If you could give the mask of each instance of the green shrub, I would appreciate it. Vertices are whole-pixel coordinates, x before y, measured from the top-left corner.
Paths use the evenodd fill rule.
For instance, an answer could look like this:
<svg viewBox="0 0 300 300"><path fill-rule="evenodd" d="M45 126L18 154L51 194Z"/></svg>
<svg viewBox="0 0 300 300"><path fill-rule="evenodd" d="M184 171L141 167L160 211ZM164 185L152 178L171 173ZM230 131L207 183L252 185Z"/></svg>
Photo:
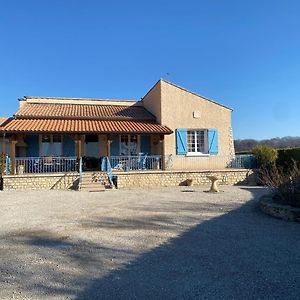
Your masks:
<svg viewBox="0 0 300 300"><path fill-rule="evenodd" d="M288 170L284 170L276 165L275 164L271 167L267 168L262 168L260 171L261 178L264 184L268 186L273 192L273 197L274 201L281 204L290 205L296 207L300 207L300 170L295 162L292 167Z"/></svg>
<svg viewBox="0 0 300 300"><path fill-rule="evenodd" d="M258 166L261 168L268 168L274 165L276 161L278 155L277 150L264 145L260 145L256 147L255 147L252 152L256 157L257 158Z"/></svg>

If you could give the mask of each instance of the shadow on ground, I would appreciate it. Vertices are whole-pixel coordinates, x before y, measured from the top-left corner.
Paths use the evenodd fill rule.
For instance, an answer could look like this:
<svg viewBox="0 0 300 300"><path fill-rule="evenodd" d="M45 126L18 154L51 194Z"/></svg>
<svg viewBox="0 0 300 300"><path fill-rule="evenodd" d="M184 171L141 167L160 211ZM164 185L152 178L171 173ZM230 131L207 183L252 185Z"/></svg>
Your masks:
<svg viewBox="0 0 300 300"><path fill-rule="evenodd" d="M300 293L300 225L273 219L260 213L257 209L255 200L251 200L245 205L218 217L202 223L185 232L179 237L149 252L142 255L122 269L112 272L107 276L93 280L76 298L81 300L86 299L284 299L296 299ZM253 199L257 199L260 190L248 188L253 194Z"/></svg>
<svg viewBox="0 0 300 300"><path fill-rule="evenodd" d="M18 279L28 281L28 288L40 291L41 295L70 296L77 300L96 299L297 299L300 294L300 225L271 218L259 212L256 205L258 196L262 194L262 190L254 188L246 188L253 193L253 199L237 209L232 210L224 205L207 206L207 211L216 210L226 213L203 222L185 231L181 235L139 256L131 250L107 248L100 245L84 241L70 242L67 236L58 238L47 232L25 232L13 235L9 240L11 245L26 244L34 247L37 255L49 261L40 271L38 265L31 264L29 269L19 270ZM128 220L107 219L86 221L81 225L91 228L131 228L136 230L147 225L149 230L159 230L170 226L171 219L149 217L149 219L128 221ZM39 272L47 272L48 282L39 280ZM80 275L72 272L72 266L83 270ZM70 267L57 271L56 265L63 264ZM127 264L114 265L115 261L121 261L126 257ZM10 274L12 270L2 269L1 274L5 273ZM155 206L142 209L155 210ZM56 255L53 261L53 250ZM132 209L140 209L138 205Z"/></svg>

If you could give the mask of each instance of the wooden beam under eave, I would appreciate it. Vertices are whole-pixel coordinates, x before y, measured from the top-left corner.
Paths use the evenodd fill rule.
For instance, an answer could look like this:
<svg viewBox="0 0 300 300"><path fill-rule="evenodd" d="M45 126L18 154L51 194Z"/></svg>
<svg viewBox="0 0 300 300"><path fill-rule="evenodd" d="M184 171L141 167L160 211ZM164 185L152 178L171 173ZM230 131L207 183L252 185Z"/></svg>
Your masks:
<svg viewBox="0 0 300 300"><path fill-rule="evenodd" d="M110 148L112 142L109 138L108 134L107 137L107 155L110 160L111 154L111 148L110 150L111 146Z"/></svg>
<svg viewBox="0 0 300 300"><path fill-rule="evenodd" d="M76 154L76 155L79 160L82 156L83 152L82 146L84 138L84 136L82 135L77 134L76 136L75 134L75 138Z"/></svg>

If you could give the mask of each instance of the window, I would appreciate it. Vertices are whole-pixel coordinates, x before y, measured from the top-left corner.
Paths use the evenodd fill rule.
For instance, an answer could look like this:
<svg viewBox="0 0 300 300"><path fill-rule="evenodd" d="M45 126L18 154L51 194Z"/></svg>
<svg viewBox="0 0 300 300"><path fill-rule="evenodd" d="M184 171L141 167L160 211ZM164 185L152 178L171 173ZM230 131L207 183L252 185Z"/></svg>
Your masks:
<svg viewBox="0 0 300 300"><path fill-rule="evenodd" d="M188 153L195 153L202 154L206 154L208 153L207 146L207 130L200 130L196 129L198 130L188 130L187 133L187 149Z"/></svg>
<svg viewBox="0 0 300 300"><path fill-rule="evenodd" d="M138 136L136 135L121 135L120 138L120 155L129 156L138 154Z"/></svg>
<svg viewBox="0 0 300 300"><path fill-rule="evenodd" d="M62 136L60 135L42 135L41 140L41 156L62 156Z"/></svg>
<svg viewBox="0 0 300 300"><path fill-rule="evenodd" d="M43 135L41 141L41 155L44 156L50 156L51 154L51 136L49 135Z"/></svg>
<svg viewBox="0 0 300 300"><path fill-rule="evenodd" d="M60 135L53 135L52 148L52 152L53 156L61 156L62 154L62 136Z"/></svg>
<svg viewBox="0 0 300 300"><path fill-rule="evenodd" d="M177 128L175 132L176 134L176 154L179 155L196 155L194 156L218 155L219 151L218 142L218 128L199 129L195 129Z"/></svg>

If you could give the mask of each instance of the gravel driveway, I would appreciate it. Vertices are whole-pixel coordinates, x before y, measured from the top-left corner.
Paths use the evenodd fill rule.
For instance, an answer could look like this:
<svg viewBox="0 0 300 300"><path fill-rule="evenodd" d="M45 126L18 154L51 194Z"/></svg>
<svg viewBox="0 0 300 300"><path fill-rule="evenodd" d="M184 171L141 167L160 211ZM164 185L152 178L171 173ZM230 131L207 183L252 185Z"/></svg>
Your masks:
<svg viewBox="0 0 300 300"><path fill-rule="evenodd" d="M300 224L286 222L263 215L256 207L258 197L267 191L261 188L239 187L222 187L223 192L219 194L204 193L205 188L193 187L177 187L179 188L116 190L97 193L58 191L32 192L0 192L1 209L0 216L0 299L300 299Z"/></svg>

